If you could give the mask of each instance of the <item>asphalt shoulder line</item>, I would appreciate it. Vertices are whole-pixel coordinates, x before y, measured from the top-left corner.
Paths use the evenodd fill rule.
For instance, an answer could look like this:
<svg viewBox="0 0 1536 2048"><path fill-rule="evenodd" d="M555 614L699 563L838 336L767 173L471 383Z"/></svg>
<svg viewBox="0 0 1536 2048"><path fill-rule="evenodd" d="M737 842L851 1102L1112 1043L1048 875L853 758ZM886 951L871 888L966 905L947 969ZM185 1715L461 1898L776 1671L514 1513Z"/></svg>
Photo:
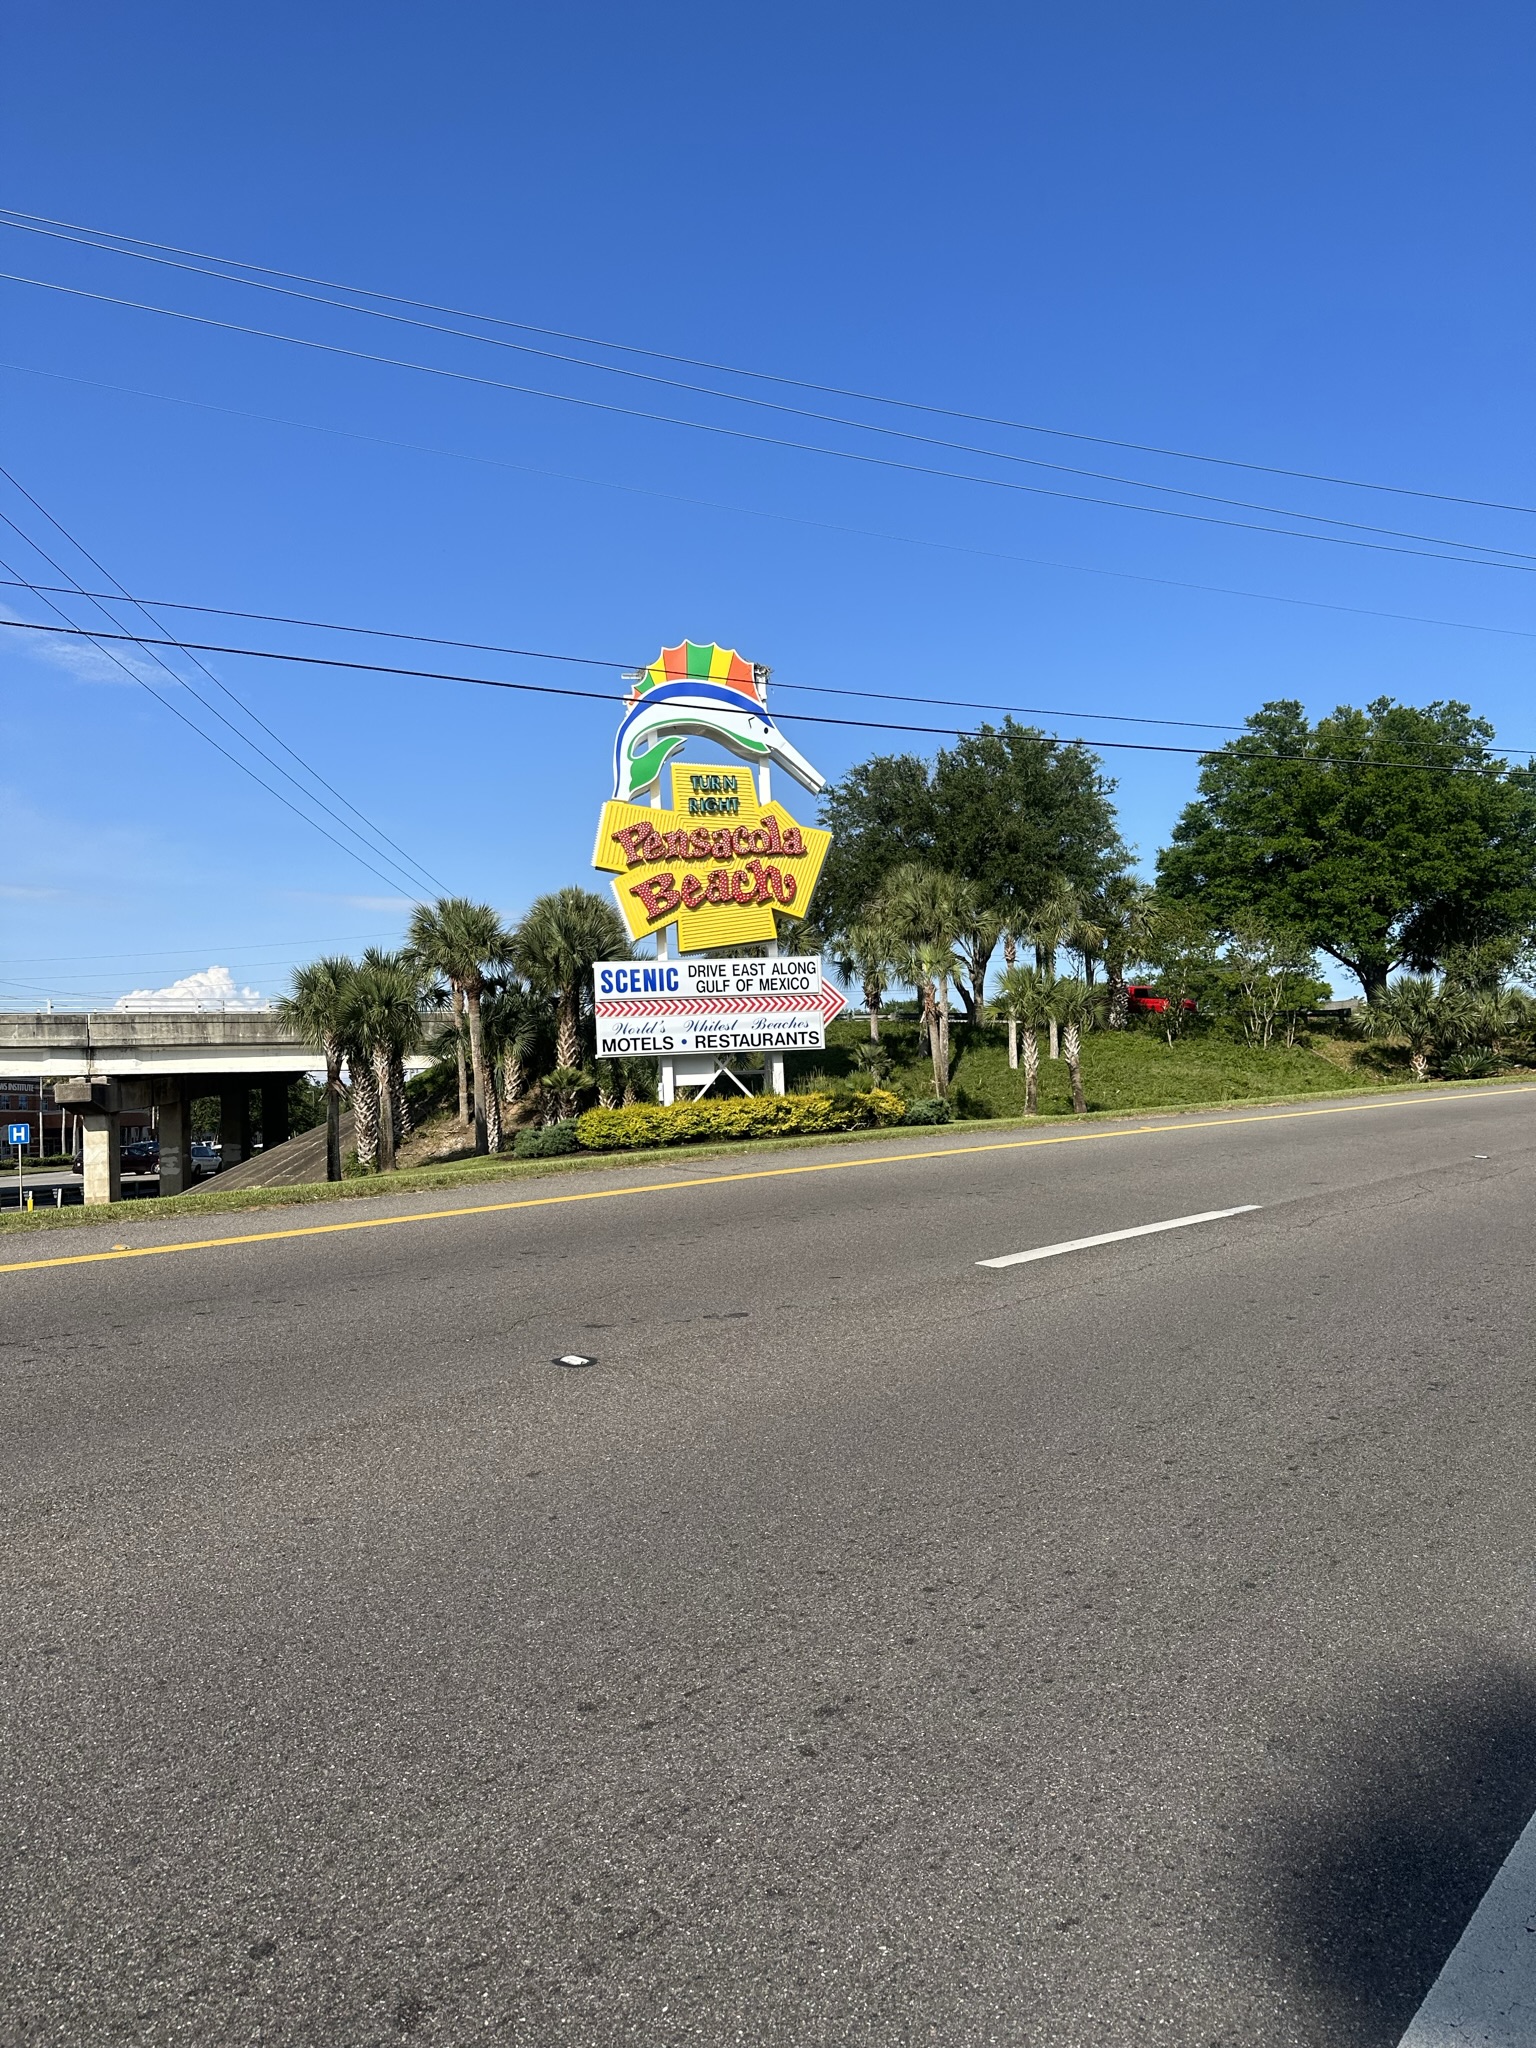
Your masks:
<svg viewBox="0 0 1536 2048"><path fill-rule="evenodd" d="M1085 1249L1176 1230L1258 1211L1262 1204L1245 1204L1234 1207L1141 1225L976 1261L980 1268L1001 1269L1055 1257Z"/></svg>
<svg viewBox="0 0 1536 2048"><path fill-rule="evenodd" d="M1536 2038L1536 1821L1530 1821L1496 1876L1401 2041L1400 2048L1527 2048Z"/></svg>
<svg viewBox="0 0 1536 2048"><path fill-rule="evenodd" d="M524 1210L624 1199L689 1189L883 1167L904 1163L1068 1145L1121 1142L1144 1136L1181 1134L1253 1124L1312 1119L1490 1099L1460 1094L1401 1096L1241 1115L1081 1129L1010 1140L995 1140L773 1167L747 1168L733 1172L395 1214L141 1246L128 1246L0 1264L0 1276L38 1270L110 1263L287 1240L321 1237ZM1500 1096L1536 1092L1536 1083L1499 1091Z"/></svg>

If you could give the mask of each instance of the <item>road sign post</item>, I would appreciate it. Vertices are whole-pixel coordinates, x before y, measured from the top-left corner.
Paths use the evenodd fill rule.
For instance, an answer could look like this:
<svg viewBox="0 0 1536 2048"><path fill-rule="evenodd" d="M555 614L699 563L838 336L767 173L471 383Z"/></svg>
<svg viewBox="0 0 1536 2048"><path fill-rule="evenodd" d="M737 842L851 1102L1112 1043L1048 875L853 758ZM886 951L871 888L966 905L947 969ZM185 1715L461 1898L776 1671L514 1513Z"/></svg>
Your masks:
<svg viewBox="0 0 1536 2048"><path fill-rule="evenodd" d="M16 1148L16 1156L19 1212L25 1208L24 1181L24 1166L25 1152L31 1141L30 1125L24 1122L18 1122L7 1125L7 1142Z"/></svg>

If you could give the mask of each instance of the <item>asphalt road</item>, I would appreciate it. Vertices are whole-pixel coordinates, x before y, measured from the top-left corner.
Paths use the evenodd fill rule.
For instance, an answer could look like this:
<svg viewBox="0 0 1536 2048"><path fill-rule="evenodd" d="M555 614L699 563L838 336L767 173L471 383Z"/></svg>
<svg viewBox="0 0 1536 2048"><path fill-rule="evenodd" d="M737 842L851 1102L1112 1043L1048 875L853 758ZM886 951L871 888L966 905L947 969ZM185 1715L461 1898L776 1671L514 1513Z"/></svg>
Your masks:
<svg viewBox="0 0 1536 2048"><path fill-rule="evenodd" d="M1536 1803L1532 1295L1536 1090L1071 1129L1001 1150L982 1128L735 1163L693 1162L335 1211L155 1221L0 1240L0 1263L248 1233L235 1247L0 1273L0 1460L4 1779L0 1792L0 2042L53 2044L734 2043L1350 2048L1396 2041ZM1256 1213L996 1271L981 1258L1250 1202ZM254 1233L455 1206L450 1217L292 1238ZM551 1198L547 1205L462 1214L474 1201ZM598 1355L589 1371L551 1364L568 1347Z"/></svg>

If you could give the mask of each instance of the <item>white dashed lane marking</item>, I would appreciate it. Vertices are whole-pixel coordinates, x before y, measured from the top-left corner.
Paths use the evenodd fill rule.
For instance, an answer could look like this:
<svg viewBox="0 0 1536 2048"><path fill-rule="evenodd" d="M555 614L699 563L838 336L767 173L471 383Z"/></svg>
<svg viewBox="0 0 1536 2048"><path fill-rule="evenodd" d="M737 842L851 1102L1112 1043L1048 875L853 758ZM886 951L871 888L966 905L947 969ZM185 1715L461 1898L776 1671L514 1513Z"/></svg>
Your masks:
<svg viewBox="0 0 1536 2048"><path fill-rule="evenodd" d="M1248 1204L1217 1211L1201 1213L1091 1236L977 1261L978 1266L998 1269L1049 1258L1098 1246L1202 1224L1256 1211L1263 1205Z"/></svg>
<svg viewBox="0 0 1536 2048"><path fill-rule="evenodd" d="M1400 2048L1529 2048L1536 2039L1536 1821L1532 1819L1507 1858L1401 2041Z"/></svg>

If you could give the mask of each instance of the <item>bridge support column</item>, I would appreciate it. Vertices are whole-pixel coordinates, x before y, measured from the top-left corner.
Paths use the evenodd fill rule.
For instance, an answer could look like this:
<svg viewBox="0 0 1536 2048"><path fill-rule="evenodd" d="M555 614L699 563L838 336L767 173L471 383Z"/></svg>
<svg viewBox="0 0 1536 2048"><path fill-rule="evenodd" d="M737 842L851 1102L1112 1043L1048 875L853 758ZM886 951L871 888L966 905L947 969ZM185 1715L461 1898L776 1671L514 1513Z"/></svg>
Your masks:
<svg viewBox="0 0 1536 2048"><path fill-rule="evenodd" d="M79 1112L82 1128L84 1202L88 1205L100 1205L120 1201L122 1196L119 1116L117 1112L84 1106Z"/></svg>
<svg viewBox="0 0 1536 2048"><path fill-rule="evenodd" d="M287 1141L290 1134L289 1123L289 1081L287 1075L263 1080L261 1084L261 1127L264 1152L270 1152L274 1147Z"/></svg>
<svg viewBox="0 0 1536 2048"><path fill-rule="evenodd" d="M159 1144L160 1194L163 1198L187 1192L192 1186L190 1091L186 1082L173 1080L156 1085L157 1129Z"/></svg>
<svg viewBox="0 0 1536 2048"><path fill-rule="evenodd" d="M250 1102L250 1081L246 1076L221 1083L221 1169L226 1169L249 1157L252 1149Z"/></svg>

